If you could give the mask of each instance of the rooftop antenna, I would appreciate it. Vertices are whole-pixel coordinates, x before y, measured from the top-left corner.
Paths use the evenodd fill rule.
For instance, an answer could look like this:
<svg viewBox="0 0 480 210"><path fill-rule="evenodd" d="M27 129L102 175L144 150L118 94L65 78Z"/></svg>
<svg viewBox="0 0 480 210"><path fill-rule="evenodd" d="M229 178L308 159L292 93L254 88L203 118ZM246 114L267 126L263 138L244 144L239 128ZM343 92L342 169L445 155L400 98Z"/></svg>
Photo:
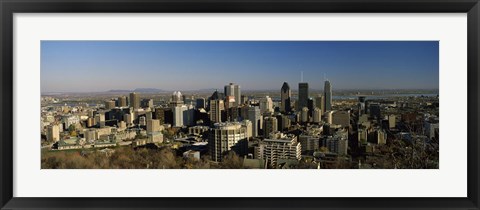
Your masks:
<svg viewBox="0 0 480 210"><path fill-rule="evenodd" d="M301 81L303 84L303 71L301 71Z"/></svg>
<svg viewBox="0 0 480 210"><path fill-rule="evenodd" d="M328 80L326 78L326 73L324 73L324 81Z"/></svg>

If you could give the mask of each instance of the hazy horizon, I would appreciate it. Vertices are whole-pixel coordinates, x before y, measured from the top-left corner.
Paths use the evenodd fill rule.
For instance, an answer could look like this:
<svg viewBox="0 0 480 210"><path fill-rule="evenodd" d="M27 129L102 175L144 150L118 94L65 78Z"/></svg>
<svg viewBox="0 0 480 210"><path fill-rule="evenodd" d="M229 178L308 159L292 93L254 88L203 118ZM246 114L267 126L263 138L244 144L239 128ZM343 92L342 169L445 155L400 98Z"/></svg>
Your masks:
<svg viewBox="0 0 480 210"><path fill-rule="evenodd" d="M324 77L331 81L333 90L438 90L439 78L438 41L433 41L41 41L41 93L58 92L103 92L111 90L133 90L139 88L153 88L168 91L178 90L191 91L206 89L217 89L223 92L223 86L231 82L239 84L244 91L267 90L279 90L284 82L288 82L292 90L297 90L303 71L303 81L308 82L311 90L323 90Z"/></svg>

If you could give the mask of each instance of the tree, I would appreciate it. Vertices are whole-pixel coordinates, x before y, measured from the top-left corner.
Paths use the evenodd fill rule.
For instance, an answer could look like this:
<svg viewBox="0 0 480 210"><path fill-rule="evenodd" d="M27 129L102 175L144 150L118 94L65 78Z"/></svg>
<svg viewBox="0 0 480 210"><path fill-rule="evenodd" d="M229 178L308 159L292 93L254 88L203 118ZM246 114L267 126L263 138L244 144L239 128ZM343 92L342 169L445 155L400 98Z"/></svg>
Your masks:
<svg viewBox="0 0 480 210"><path fill-rule="evenodd" d="M223 159L220 165L221 168L230 169L239 169L243 168L243 160L233 151L229 151L223 158Z"/></svg>

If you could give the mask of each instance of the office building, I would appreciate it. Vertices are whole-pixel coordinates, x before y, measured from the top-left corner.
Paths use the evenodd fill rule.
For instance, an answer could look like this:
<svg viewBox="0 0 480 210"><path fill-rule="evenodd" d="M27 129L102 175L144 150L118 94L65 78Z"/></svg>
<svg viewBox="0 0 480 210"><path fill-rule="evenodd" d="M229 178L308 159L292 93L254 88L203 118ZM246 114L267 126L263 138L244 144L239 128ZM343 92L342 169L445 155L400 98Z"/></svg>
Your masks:
<svg viewBox="0 0 480 210"><path fill-rule="evenodd" d="M148 143L159 143L163 142L163 134L160 132L163 130L163 126L160 125L160 121L159 120L149 119L151 120L147 120L147 135Z"/></svg>
<svg viewBox="0 0 480 210"><path fill-rule="evenodd" d="M229 96L233 96L234 98L233 106L239 106L241 103L241 92L240 87L238 84L230 83L227 85L225 85L224 89L224 93L225 97Z"/></svg>
<svg viewBox="0 0 480 210"><path fill-rule="evenodd" d="M282 131L288 130L288 129L291 125L291 120L288 116L282 115L280 117L281 120L279 120L279 130Z"/></svg>
<svg viewBox="0 0 480 210"><path fill-rule="evenodd" d="M388 121L389 129L395 128L396 126L396 116L392 114L390 115L388 115Z"/></svg>
<svg viewBox="0 0 480 210"><path fill-rule="evenodd" d="M151 119L149 120L147 120L147 133L158 132L162 130L162 128L159 120Z"/></svg>
<svg viewBox="0 0 480 210"><path fill-rule="evenodd" d="M376 103L369 103L369 107L370 115L371 118L378 121L378 122L382 119L381 117L381 113L380 104Z"/></svg>
<svg viewBox="0 0 480 210"><path fill-rule="evenodd" d="M281 88L281 102L280 111L283 113L287 113L291 112L291 90L289 84L286 82L284 82Z"/></svg>
<svg viewBox="0 0 480 210"><path fill-rule="evenodd" d="M140 97L138 93L132 92L134 93L130 93L130 107L132 107L135 111L135 109L139 109L140 107Z"/></svg>
<svg viewBox="0 0 480 210"><path fill-rule="evenodd" d="M322 112L320 108L316 107L315 107L312 114L313 115L312 117L312 121L315 123L320 123L322 119Z"/></svg>
<svg viewBox="0 0 480 210"><path fill-rule="evenodd" d="M134 120L132 114L124 114L123 120L124 120L127 125L127 127L133 126Z"/></svg>
<svg viewBox="0 0 480 210"><path fill-rule="evenodd" d="M307 107L309 111L308 112L309 117L310 119L313 115L313 113L315 106L315 102L313 98L309 98L307 102Z"/></svg>
<svg viewBox="0 0 480 210"><path fill-rule="evenodd" d="M258 106L254 106L252 107L248 107L248 118L252 123L252 136L257 138L260 127L261 117L261 115L260 110Z"/></svg>
<svg viewBox="0 0 480 210"><path fill-rule="evenodd" d="M360 116L364 114L366 114L366 109L365 98L367 97L363 96L359 96L358 99L358 115Z"/></svg>
<svg viewBox="0 0 480 210"><path fill-rule="evenodd" d="M105 101L105 109L108 110L115 108L115 101L111 100L107 100L109 101Z"/></svg>
<svg viewBox="0 0 480 210"><path fill-rule="evenodd" d="M217 123L222 122L222 112L224 109L224 101L220 99L215 99L217 100L210 100L210 119L211 123Z"/></svg>
<svg viewBox="0 0 480 210"><path fill-rule="evenodd" d="M301 111L303 108L304 107L308 107L309 89L309 87L308 83L302 83L304 82L300 83L299 84L298 102L298 106L296 108L297 111Z"/></svg>
<svg viewBox="0 0 480 210"><path fill-rule="evenodd" d="M153 99L142 99L141 102L141 107L144 108L148 108L152 109L154 105L153 103Z"/></svg>
<svg viewBox="0 0 480 210"><path fill-rule="evenodd" d="M184 104L184 99L180 91L177 91L173 92L170 103L170 107L180 106Z"/></svg>
<svg viewBox="0 0 480 210"><path fill-rule="evenodd" d="M325 103L324 101L325 107L325 111L331 111L332 109L332 89L331 84L329 80L326 80L324 86L324 97Z"/></svg>
<svg viewBox="0 0 480 210"><path fill-rule="evenodd" d="M265 117L263 121L263 129L264 137L267 138L268 138L270 133L277 132L278 130L278 122L276 117Z"/></svg>
<svg viewBox="0 0 480 210"><path fill-rule="evenodd" d="M325 113L325 109L324 111L325 106L324 104L325 102L322 95L318 95L314 100L315 100L315 107L319 108L322 114Z"/></svg>
<svg viewBox="0 0 480 210"><path fill-rule="evenodd" d="M186 126L191 126L195 125L195 110L193 105L184 105L188 108L187 109L183 111L183 124Z"/></svg>
<svg viewBox="0 0 480 210"><path fill-rule="evenodd" d="M165 118L165 112L170 108L162 107L157 107L156 109L155 107L155 112L153 116L153 118L159 120L161 125L166 123Z"/></svg>
<svg viewBox="0 0 480 210"><path fill-rule="evenodd" d="M245 95L241 95L241 104L246 104L248 101L248 97Z"/></svg>
<svg viewBox="0 0 480 210"><path fill-rule="evenodd" d="M341 110L343 111L333 111L332 115L332 119L331 124L337 125L341 125L343 127L349 127L350 125L350 111L345 111Z"/></svg>
<svg viewBox="0 0 480 210"><path fill-rule="evenodd" d="M268 96L264 96L266 97L260 99L259 107L262 114L269 113L273 113L274 111L273 107L273 103L272 99Z"/></svg>
<svg viewBox="0 0 480 210"><path fill-rule="evenodd" d="M120 107L126 107L127 105L127 97L125 96L120 96L122 97L118 97L117 102L117 106Z"/></svg>
<svg viewBox="0 0 480 210"><path fill-rule="evenodd" d="M53 125L49 125L47 128L47 134L46 132L47 141L52 142L56 142L60 140L60 129L58 125L54 124Z"/></svg>
<svg viewBox="0 0 480 210"><path fill-rule="evenodd" d="M303 107L301 111L301 115L300 120L301 118L300 122L305 123L307 123L309 120L309 115L308 113L309 111L307 107Z"/></svg>
<svg viewBox="0 0 480 210"><path fill-rule="evenodd" d="M185 125L184 122L184 112L188 109L186 105L178 105L180 106L175 106L172 108L173 116L173 122L172 126L175 127L182 127Z"/></svg>
<svg viewBox="0 0 480 210"><path fill-rule="evenodd" d="M205 98L197 98L196 100L196 104L195 108L199 109L203 108L204 110L206 107L206 102Z"/></svg>
<svg viewBox="0 0 480 210"><path fill-rule="evenodd" d="M245 121L241 121L241 122L243 125L247 130L247 138L249 139L253 137L253 127L252 122L248 120L243 120Z"/></svg>

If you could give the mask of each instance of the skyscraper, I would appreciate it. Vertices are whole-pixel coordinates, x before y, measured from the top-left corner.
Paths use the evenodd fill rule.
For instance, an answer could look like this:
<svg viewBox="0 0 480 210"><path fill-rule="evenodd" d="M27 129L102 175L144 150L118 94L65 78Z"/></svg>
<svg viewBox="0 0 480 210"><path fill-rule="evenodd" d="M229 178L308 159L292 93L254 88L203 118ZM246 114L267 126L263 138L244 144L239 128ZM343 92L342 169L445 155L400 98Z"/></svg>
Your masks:
<svg viewBox="0 0 480 210"><path fill-rule="evenodd" d="M291 91L288 83L286 82L284 82L281 88L281 104L280 111L286 113L291 111Z"/></svg>
<svg viewBox="0 0 480 210"><path fill-rule="evenodd" d="M308 115L309 109L307 107L303 107L301 113L301 122L304 123L308 122L309 120L309 113Z"/></svg>
<svg viewBox="0 0 480 210"><path fill-rule="evenodd" d="M139 109L140 107L140 102L139 95L137 93L133 92L131 93L130 94L130 107L134 108L135 109Z"/></svg>
<svg viewBox="0 0 480 210"><path fill-rule="evenodd" d="M276 117L265 117L264 120L264 127L263 125L264 137L267 138L268 138L270 133L278 131L278 122Z"/></svg>
<svg viewBox="0 0 480 210"><path fill-rule="evenodd" d="M241 104L241 95L240 86L236 84L232 83L227 84L229 85L225 85L224 90L225 97L230 96L234 96L235 101L233 104L233 106L237 106Z"/></svg>
<svg viewBox="0 0 480 210"><path fill-rule="evenodd" d="M315 96L315 107L319 108L322 113L322 115L325 111L325 103L324 99L323 94L319 94L316 98Z"/></svg>
<svg viewBox="0 0 480 210"><path fill-rule="evenodd" d="M181 93L180 91L176 91L172 94L172 98L170 102L170 106L172 107L179 106L184 104L184 98Z"/></svg>
<svg viewBox="0 0 480 210"><path fill-rule="evenodd" d="M309 98L307 104L307 108L309 109L308 113L309 117L312 117L313 116L313 112L315 107L315 100L313 98Z"/></svg>
<svg viewBox="0 0 480 210"><path fill-rule="evenodd" d="M181 127L185 125L184 118L184 112L188 109L186 105L180 105L172 108L173 116L173 127Z"/></svg>
<svg viewBox="0 0 480 210"><path fill-rule="evenodd" d="M329 80L326 80L325 82L324 89L325 111L329 111L332 110L332 91L331 84Z"/></svg>
<svg viewBox="0 0 480 210"><path fill-rule="evenodd" d="M308 105L309 92L309 88L308 83L302 83L304 82L300 83L299 84L299 89L298 100L298 104L297 111L301 111L303 107L307 107Z"/></svg>
<svg viewBox="0 0 480 210"><path fill-rule="evenodd" d="M365 103L365 98L367 97L363 96L359 96L358 99L358 114L359 116L363 114L365 114L365 108L366 110Z"/></svg>
<svg viewBox="0 0 480 210"><path fill-rule="evenodd" d="M153 99L142 99L140 105L141 103L141 107L144 108L153 108L154 104L153 106Z"/></svg>
<svg viewBox="0 0 480 210"><path fill-rule="evenodd" d="M274 109L273 108L273 103L272 99L268 96L263 97L265 98L260 99L259 105L261 113L263 114L268 113L273 113Z"/></svg>
<svg viewBox="0 0 480 210"><path fill-rule="evenodd" d="M217 99L219 100L211 100L210 103L210 120L213 124L214 123L222 122L222 110L224 110L224 102L225 101Z"/></svg>
<svg viewBox="0 0 480 210"><path fill-rule="evenodd" d="M317 107L315 107L312 115L313 121L315 123L320 123L322 118L322 114L321 109L320 109Z"/></svg>
<svg viewBox="0 0 480 210"><path fill-rule="evenodd" d="M60 130L58 125L54 124L55 125L49 125L47 128L47 133L46 138L47 136L47 141L52 142L56 142L60 140Z"/></svg>
<svg viewBox="0 0 480 210"><path fill-rule="evenodd" d="M115 108L115 101L111 100L107 100L109 101L105 101L105 107L107 110L111 110L111 109Z"/></svg>
<svg viewBox="0 0 480 210"><path fill-rule="evenodd" d="M127 98L126 96L122 96L117 99L118 103L118 107L126 107L127 105Z"/></svg>
<svg viewBox="0 0 480 210"><path fill-rule="evenodd" d="M197 98L196 101L196 108L198 109L202 108L206 108L206 102L205 98Z"/></svg>
<svg viewBox="0 0 480 210"><path fill-rule="evenodd" d="M260 110L258 106L254 106L252 107L248 107L248 118L252 123L252 136L255 137L258 135L258 131L260 126L259 123L260 123L261 115Z"/></svg>

